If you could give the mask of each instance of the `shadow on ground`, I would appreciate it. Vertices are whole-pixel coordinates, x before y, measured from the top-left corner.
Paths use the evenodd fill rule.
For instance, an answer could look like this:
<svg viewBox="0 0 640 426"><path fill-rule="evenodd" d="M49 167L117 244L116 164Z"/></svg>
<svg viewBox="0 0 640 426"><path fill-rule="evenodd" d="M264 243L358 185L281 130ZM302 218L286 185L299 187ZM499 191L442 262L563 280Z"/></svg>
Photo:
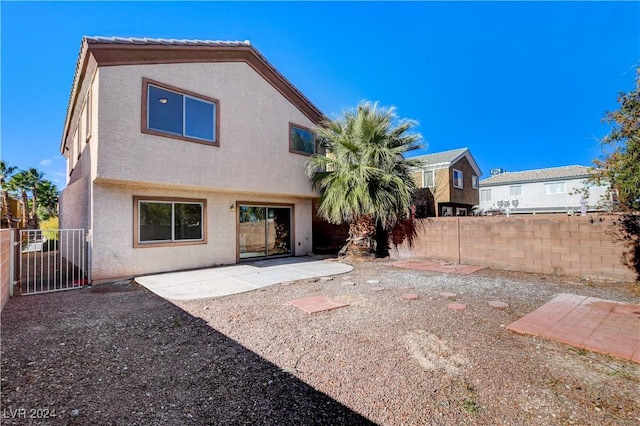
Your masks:
<svg viewBox="0 0 640 426"><path fill-rule="evenodd" d="M12 298L2 313L2 344L1 351L3 424L298 424L357 425L374 423L286 372L208 326L201 318L194 317L172 304L133 284L126 283L58 293Z"/></svg>

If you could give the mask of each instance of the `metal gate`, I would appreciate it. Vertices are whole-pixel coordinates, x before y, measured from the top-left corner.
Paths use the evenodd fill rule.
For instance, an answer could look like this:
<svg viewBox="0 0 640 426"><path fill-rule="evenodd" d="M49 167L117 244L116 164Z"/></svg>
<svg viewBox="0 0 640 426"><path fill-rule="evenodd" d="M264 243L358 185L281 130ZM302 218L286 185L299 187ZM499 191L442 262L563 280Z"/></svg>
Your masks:
<svg viewBox="0 0 640 426"><path fill-rule="evenodd" d="M20 253L19 293L23 295L35 294L80 288L88 283L90 275L88 270L87 243L84 229L57 229L55 230L21 230L19 247Z"/></svg>

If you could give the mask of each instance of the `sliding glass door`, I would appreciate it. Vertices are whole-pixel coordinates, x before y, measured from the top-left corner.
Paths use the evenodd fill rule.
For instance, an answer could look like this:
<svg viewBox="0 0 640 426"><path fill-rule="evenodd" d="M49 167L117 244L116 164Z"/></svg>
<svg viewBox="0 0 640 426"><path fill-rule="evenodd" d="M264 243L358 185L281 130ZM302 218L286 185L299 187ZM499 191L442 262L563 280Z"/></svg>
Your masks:
<svg viewBox="0 0 640 426"><path fill-rule="evenodd" d="M292 207L275 207L255 205L240 205L238 211L239 216L238 235L239 255L240 259L265 258L275 256L284 256L292 254L291 229Z"/></svg>

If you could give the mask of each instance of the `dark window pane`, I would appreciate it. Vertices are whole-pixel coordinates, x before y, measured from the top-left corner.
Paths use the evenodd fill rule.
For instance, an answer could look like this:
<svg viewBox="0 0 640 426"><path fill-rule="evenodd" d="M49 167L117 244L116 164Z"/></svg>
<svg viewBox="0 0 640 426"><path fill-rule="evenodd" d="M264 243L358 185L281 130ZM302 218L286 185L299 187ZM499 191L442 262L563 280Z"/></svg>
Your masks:
<svg viewBox="0 0 640 426"><path fill-rule="evenodd" d="M139 222L140 232L140 242L171 240L171 215L172 205L169 203L159 203L141 202L139 206L140 224Z"/></svg>
<svg viewBox="0 0 640 426"><path fill-rule="evenodd" d="M174 204L174 210L174 228L175 240L197 240L202 239L202 204L183 204L178 203Z"/></svg>
<svg viewBox="0 0 640 426"><path fill-rule="evenodd" d="M214 141L214 129L215 125L214 120L214 104L198 100L190 97L186 97L185 102L186 113L185 122L186 126L185 135L210 141Z"/></svg>
<svg viewBox="0 0 640 426"><path fill-rule="evenodd" d="M176 134L183 135L183 96L151 85L148 85L148 128L154 130L162 131Z"/></svg>
<svg viewBox="0 0 640 426"><path fill-rule="evenodd" d="M291 127L291 146L292 150L299 151L311 154L315 153L315 142L313 133L304 129L299 128L295 127Z"/></svg>

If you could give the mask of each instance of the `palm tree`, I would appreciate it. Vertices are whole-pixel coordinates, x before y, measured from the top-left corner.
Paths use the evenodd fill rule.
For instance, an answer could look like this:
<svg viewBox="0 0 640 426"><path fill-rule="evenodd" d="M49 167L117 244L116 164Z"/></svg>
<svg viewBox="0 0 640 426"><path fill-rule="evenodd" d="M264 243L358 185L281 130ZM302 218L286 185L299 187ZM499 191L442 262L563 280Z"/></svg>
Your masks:
<svg viewBox="0 0 640 426"><path fill-rule="evenodd" d="M338 119L324 122L314 130L320 141L320 146L327 151L327 155L315 154L307 161L306 171L314 186L322 192L317 215L334 224L349 223L349 235L347 243L341 252L359 255L370 255L374 253L381 258L387 256L389 247L388 234L400 219L410 216L412 195L416 186L410 175L411 168L421 166L420 161L404 158L405 153L422 147L420 134L413 132L417 124L414 120L401 120L397 116L394 108L381 108L377 103L361 102L356 109L347 111Z"/></svg>
<svg viewBox="0 0 640 426"><path fill-rule="evenodd" d="M43 219L45 220L53 216L57 216L58 198L58 190L55 184L47 180L43 180L37 189L38 211L38 215L37 213L38 220Z"/></svg>
<svg viewBox="0 0 640 426"><path fill-rule="evenodd" d="M27 191L29 187L29 177L25 171L20 171L12 176L8 183L8 187L10 191L16 194L21 197L23 205L22 212L22 228L28 228L28 196Z"/></svg>
<svg viewBox="0 0 640 426"><path fill-rule="evenodd" d="M33 167L27 170L22 170L13 175L9 183L10 188L15 192L20 194L24 206L22 222L23 227L29 227L35 229L38 227L37 207L37 196L38 188L44 180L44 174ZM29 213L29 192L31 195L31 207Z"/></svg>
<svg viewBox="0 0 640 426"><path fill-rule="evenodd" d="M15 171L17 167L10 166L4 161L0 159L0 189L2 193L2 200L4 208L6 218L8 222L8 225L11 229L14 225L13 218L13 213L10 202L9 191L8 185L6 183L5 178L10 178Z"/></svg>
<svg viewBox="0 0 640 426"><path fill-rule="evenodd" d="M39 220L38 219L37 209L38 199L38 190L45 180L44 177L44 173L39 171L35 168L31 168L26 171L28 178L29 189L31 193L32 197L32 201L30 218L33 220L33 225L34 229L37 229Z"/></svg>

